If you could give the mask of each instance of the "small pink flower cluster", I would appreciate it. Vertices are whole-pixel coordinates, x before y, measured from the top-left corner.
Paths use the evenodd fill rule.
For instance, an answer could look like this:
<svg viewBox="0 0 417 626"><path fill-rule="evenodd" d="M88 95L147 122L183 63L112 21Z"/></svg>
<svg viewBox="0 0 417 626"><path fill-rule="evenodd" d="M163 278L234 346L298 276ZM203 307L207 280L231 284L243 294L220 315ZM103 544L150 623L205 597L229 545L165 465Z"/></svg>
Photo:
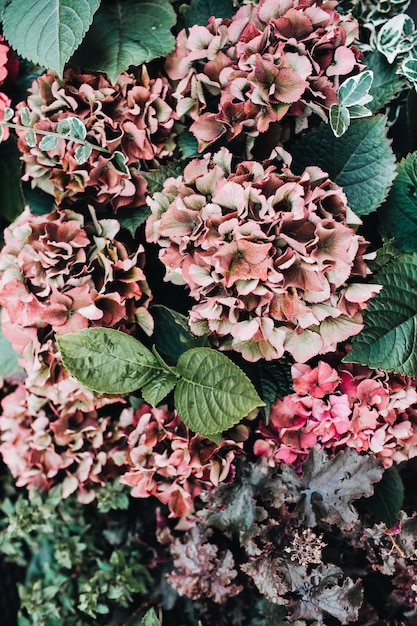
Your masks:
<svg viewBox="0 0 417 626"><path fill-rule="evenodd" d="M153 408L145 404L136 411L134 417L134 428L128 437L129 457L129 470L121 477L121 482L133 487L131 496L142 498L154 496L169 507L171 518L183 517L194 509L193 501L203 491L210 491L221 482L231 479L234 470L232 462L243 444L223 439L220 447L212 441L198 434L193 435L181 421L177 413L170 411L165 407Z"/></svg>
<svg viewBox="0 0 417 626"><path fill-rule="evenodd" d="M344 192L317 167L308 167L301 176L294 175L286 165L279 172L276 166L250 161L241 163L231 173L231 155L225 148L215 154L192 160L186 167L183 176L166 179L162 192L147 200L152 212L146 224L147 240L161 245L160 258L168 269L166 280L189 285L191 296L199 302L189 312L190 329L197 335L214 334L220 349L238 351L249 361L279 359L286 350L298 361L304 362L316 355L335 350L338 343L358 333L362 328L362 310L373 295L379 291L379 286L357 282L345 283L353 276L365 277L368 271L362 256L368 243L347 224L358 220L347 207Z"/></svg>
<svg viewBox="0 0 417 626"><path fill-rule="evenodd" d="M76 491L79 500L86 503L95 498L95 488L120 475L128 466L126 439L132 424L132 411L123 407L123 400L117 396L107 397L98 397L71 379L66 379L54 385L54 401L31 392L23 383L1 401L0 429L2 433L0 451L3 460L17 480L16 485L47 492L55 484L61 484L63 499Z"/></svg>
<svg viewBox="0 0 417 626"><path fill-rule="evenodd" d="M86 162L80 165L75 158L76 142L61 138L53 149L42 149L39 145L44 135L37 135L36 146L30 147L26 140L26 131L17 130L19 145L25 165L24 180L32 179L32 185L37 186L54 195L57 202L65 207L82 197L97 207L109 203L115 212L120 207L134 207L144 204L147 184L139 172L138 162L146 162L148 167L152 167L156 161L172 154L175 113L170 105L171 89L166 78L150 78L145 65L138 70L138 76L122 73L113 86L103 75L78 74L73 68L66 69L63 81L51 70L34 81L28 101L18 104L15 121L20 124L23 106L29 110L31 127L44 131L57 131L59 123L69 117L77 117L86 127L88 141L105 149L105 153L94 149ZM125 165L113 157L116 150L124 155Z"/></svg>
<svg viewBox="0 0 417 626"><path fill-rule="evenodd" d="M0 119L3 119L5 109L11 106L11 100L5 91L5 83L11 81L15 80L18 72L19 65L18 61L13 53L5 42L3 37L0 35ZM3 133L0 139L0 142L6 140L9 136L9 130L7 127L3 127Z"/></svg>
<svg viewBox="0 0 417 626"><path fill-rule="evenodd" d="M114 219L98 220L92 208L90 220L72 210L57 210L47 215L35 216L27 209L4 231L5 244L0 254L0 304L3 308L3 331L17 352L24 355L24 366L27 370L30 384L41 387L49 380L55 383L57 362L54 335L78 331L89 326L123 327L138 323L147 332L152 332L152 319L148 311L150 294L142 268L145 259L143 246L132 245L133 251L125 241L118 221Z"/></svg>
<svg viewBox="0 0 417 626"><path fill-rule="evenodd" d="M191 26L188 35L184 29L178 34L176 50L168 57L165 68L170 79L176 82L175 96L178 100L177 111L179 116L189 115L194 121L191 130L199 141L199 150L203 149L223 135L229 140L245 135L249 149L256 135L270 131L272 146L282 139L282 120L295 119L295 132L299 132L308 126L308 119L313 112L326 121L330 106L338 102L337 91L340 84L347 76L358 73L363 67L360 63L362 55L353 43L358 34L358 23L349 15L343 16L336 11L337 2L325 0L261 0L257 6L250 4L241 7L231 19L210 18L208 26Z"/></svg>
<svg viewBox="0 0 417 626"><path fill-rule="evenodd" d="M278 400L272 408L268 425L262 423L259 432L264 437L254 442L255 455L266 457L271 465L281 462L298 464L306 458L311 448L317 444L333 452L348 446L359 452L368 452L378 457L386 468L417 455L417 391L412 380L355 364L339 363L336 368L320 360L316 367L297 363L292 367L293 386L295 393L285 396L282 400Z"/></svg>

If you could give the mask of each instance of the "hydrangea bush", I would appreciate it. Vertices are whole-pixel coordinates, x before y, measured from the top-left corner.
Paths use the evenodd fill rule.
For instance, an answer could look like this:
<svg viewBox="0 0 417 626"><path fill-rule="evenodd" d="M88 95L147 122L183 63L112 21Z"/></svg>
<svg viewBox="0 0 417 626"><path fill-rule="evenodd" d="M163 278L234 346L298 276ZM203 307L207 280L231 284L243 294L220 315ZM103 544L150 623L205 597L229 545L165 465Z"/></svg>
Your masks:
<svg viewBox="0 0 417 626"><path fill-rule="evenodd" d="M417 501L414 488L417 470L417 275L415 86L417 82L417 36L408 1L292 0L189 0L181 4L164 0L77 0L75 21L70 4L36 0L24 9L20 0L10 0L1 7L0 60L0 296L1 318L0 348L0 552L18 581L19 606L7 626L140 626L310 626L414 624L417 619Z"/></svg>

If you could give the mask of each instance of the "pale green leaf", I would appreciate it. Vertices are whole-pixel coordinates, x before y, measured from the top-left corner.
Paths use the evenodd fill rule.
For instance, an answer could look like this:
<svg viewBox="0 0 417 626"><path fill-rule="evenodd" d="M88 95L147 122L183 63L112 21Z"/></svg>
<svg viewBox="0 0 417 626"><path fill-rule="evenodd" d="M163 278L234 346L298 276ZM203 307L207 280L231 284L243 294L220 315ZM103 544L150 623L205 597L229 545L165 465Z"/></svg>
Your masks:
<svg viewBox="0 0 417 626"><path fill-rule="evenodd" d="M141 623L142 625L143 626L160 626L160 622L157 616L153 607L149 609L142 619Z"/></svg>
<svg viewBox="0 0 417 626"><path fill-rule="evenodd" d="M5 6L3 14L3 32L10 45L22 56L37 64L54 70L61 76L65 65L80 44L93 19L93 15L100 5L100 0L29 0L8 0Z"/></svg>
<svg viewBox="0 0 417 626"><path fill-rule="evenodd" d="M75 151L74 156L77 163L81 165L82 164L86 162L89 158L92 152L92 146L88 144L86 145L79 145Z"/></svg>
<svg viewBox="0 0 417 626"><path fill-rule="evenodd" d="M144 400L148 403L155 407L173 390L177 382L178 378L175 368L171 367L166 364L158 353L154 347L152 352L161 370L158 376L153 378L148 382L142 386L141 391Z"/></svg>
<svg viewBox="0 0 417 626"><path fill-rule="evenodd" d="M364 328L359 335L353 338L351 350L345 358L346 362L356 362L386 371L391 371L412 377L417 379L417 253L401 255L385 265L373 278L374 282L383 285L382 291L371 300L368 309L364 311Z"/></svg>
<svg viewBox="0 0 417 626"><path fill-rule="evenodd" d="M176 21L176 14L173 8L167 0L115 0L110 3L102 3L94 18L93 24L74 58L75 62L91 70L105 72L113 83L122 71L126 70L130 66L137 66L150 61L155 58L167 56L175 47L175 39L170 31Z"/></svg>
<svg viewBox="0 0 417 626"><path fill-rule="evenodd" d="M292 150L293 158L292 169L297 173L301 173L306 166L317 165L327 172L332 180L343 187L348 199L349 205L358 216L366 215L375 210L384 200L395 176L395 157L386 134L386 118L380 114L375 116L352 121L346 133L340 138L335 137L329 125L323 125L307 134L295 143Z"/></svg>
<svg viewBox="0 0 417 626"><path fill-rule="evenodd" d="M332 129L336 137L341 137L345 133L349 126L350 122L350 114L348 109L344 106L332 104L330 108L329 117L329 121Z"/></svg>
<svg viewBox="0 0 417 626"><path fill-rule="evenodd" d="M417 58L411 58L404 61L401 67L401 71L407 79L415 85L417 85Z"/></svg>
<svg viewBox="0 0 417 626"><path fill-rule="evenodd" d="M57 131L60 134L69 136L71 132L72 128L71 118L65 118L61 120L60 120L58 124ZM22 118L23 120L23 115Z"/></svg>
<svg viewBox="0 0 417 626"><path fill-rule="evenodd" d="M163 371L152 352L131 336L117 330L105 328L92 328L61 336L57 338L64 365L75 378L86 387L97 392L111 394L128 393L134 391L150 382L154 378L159 377Z"/></svg>
<svg viewBox="0 0 417 626"><path fill-rule="evenodd" d="M394 182L386 201L378 213L380 229L385 238L395 237L397 247L404 252L412 252L417 251L417 151L410 154L398 164L398 174Z"/></svg>
<svg viewBox="0 0 417 626"><path fill-rule="evenodd" d="M37 142L36 137L36 135L34 131L30 129L25 134L25 140L29 147L35 147Z"/></svg>
<svg viewBox="0 0 417 626"><path fill-rule="evenodd" d="M22 107L20 114L21 116L21 121L22 125L27 126L29 126L31 122L31 118L29 108L26 106Z"/></svg>
<svg viewBox="0 0 417 626"><path fill-rule="evenodd" d="M13 118L14 114L14 110L12 108L8 107L6 107L3 112L3 120L5 121L9 121Z"/></svg>
<svg viewBox="0 0 417 626"><path fill-rule="evenodd" d="M41 141L40 140L39 148L46 151L55 149L56 148L58 139L56 135L50 134L52 135L47 135L43 137Z"/></svg>
<svg viewBox="0 0 417 626"><path fill-rule="evenodd" d="M373 72L369 70L364 71L364 72L348 78L343 82L338 91L338 98L341 105L347 107L355 105L364 105L372 100L372 96L369 95L369 91L372 85L373 79Z"/></svg>
<svg viewBox="0 0 417 626"><path fill-rule="evenodd" d="M76 139L85 139L87 133L86 128L83 122L79 118L75 117L70 117L69 120L71 125L70 132L70 136Z"/></svg>
<svg viewBox="0 0 417 626"><path fill-rule="evenodd" d="M354 105L350 107L349 107L348 111L351 119L356 119L366 117L368 117L372 115L372 111L368 108L362 105Z"/></svg>
<svg viewBox="0 0 417 626"><path fill-rule="evenodd" d="M210 348L194 348L187 351L180 356L177 365L177 370L181 377L175 389L174 402L177 410L183 422L193 431L204 435L208 435L221 432L230 428L257 407L264 405L248 377L243 373L241 369L223 354Z"/></svg>

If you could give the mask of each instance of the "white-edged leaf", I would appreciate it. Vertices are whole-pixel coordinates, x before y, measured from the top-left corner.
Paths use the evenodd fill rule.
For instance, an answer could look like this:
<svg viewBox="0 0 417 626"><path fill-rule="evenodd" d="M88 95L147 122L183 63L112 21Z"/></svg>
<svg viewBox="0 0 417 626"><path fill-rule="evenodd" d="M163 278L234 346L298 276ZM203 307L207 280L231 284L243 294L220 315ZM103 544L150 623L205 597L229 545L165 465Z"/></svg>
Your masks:
<svg viewBox="0 0 417 626"><path fill-rule="evenodd" d="M37 143L36 134L32 129L29 129L25 134L25 140L29 147L33 147L36 146Z"/></svg>
<svg viewBox="0 0 417 626"><path fill-rule="evenodd" d="M37 64L54 70L61 76L65 64L78 47L92 22L93 16L100 4L100 0L8 0L3 10L3 33L11 46L22 56Z"/></svg>
<svg viewBox="0 0 417 626"><path fill-rule="evenodd" d="M75 117L70 117L66 119L71 123L70 134L72 138L84 140L87 133L86 128L83 122L79 118Z"/></svg>
<svg viewBox="0 0 417 626"><path fill-rule="evenodd" d="M39 148L46 151L55 149L56 148L58 139L56 135L45 135L42 139L39 144Z"/></svg>
<svg viewBox="0 0 417 626"><path fill-rule="evenodd" d="M357 119L365 117L368 117L372 115L372 111L368 108L362 105L354 105L350 107L349 107L348 111L351 119Z"/></svg>
<svg viewBox="0 0 417 626"><path fill-rule="evenodd" d="M20 112L21 121L22 125L27 126L29 126L31 122L31 117L29 107L23 106Z"/></svg>
<svg viewBox="0 0 417 626"><path fill-rule="evenodd" d="M401 66L401 73L411 82L415 85L417 85L417 58L411 58L404 61Z"/></svg>
<svg viewBox="0 0 417 626"><path fill-rule="evenodd" d="M175 406L183 422L193 431L203 435L209 435L221 432L230 428L257 407L264 405L251 382L241 369L222 353L210 348L193 348L180 355L177 365L177 370L181 377L176 386L174 396Z"/></svg>
<svg viewBox="0 0 417 626"><path fill-rule="evenodd" d="M86 162L90 156L92 152L92 146L88 144L86 145L79 145L76 150L74 154L75 159L80 165Z"/></svg>
<svg viewBox="0 0 417 626"><path fill-rule="evenodd" d="M393 63L398 55L412 49L415 42L415 27L413 19L409 16L402 13L393 17L389 20L385 22L379 31L376 38L376 47L387 59L389 63Z"/></svg>
<svg viewBox="0 0 417 626"><path fill-rule="evenodd" d="M63 135L65 135L69 136L71 132L72 128L72 125L71 118L68 117L63 119L59 121L57 129L57 132Z"/></svg>
<svg viewBox="0 0 417 626"><path fill-rule="evenodd" d="M345 133L349 126L350 122L350 115L349 111L347 107L336 104L332 104L330 108L329 117L329 121L332 129L336 137L341 137Z"/></svg>
<svg viewBox="0 0 417 626"><path fill-rule="evenodd" d="M130 65L139 65L155 58L167 56L175 47L175 38L170 32L176 21L176 13L168 0L115 0L102 4L96 14L92 25L74 58L75 62L91 70L105 72L113 83L122 71L126 70Z"/></svg>
<svg viewBox="0 0 417 626"><path fill-rule="evenodd" d="M131 176L130 171L127 165L126 164L127 158L123 153L119 151L115 151L113 154L112 159L116 168L120 171Z"/></svg>
<svg viewBox="0 0 417 626"><path fill-rule="evenodd" d="M4 111L3 112L3 120L5 121L9 121L13 118L14 114L14 110L10 107L5 107Z"/></svg>
<svg viewBox="0 0 417 626"><path fill-rule="evenodd" d="M136 390L147 384L153 379L159 377L163 371L157 360L151 351L134 338L120 331L106 328L90 328L58 337L57 339L64 365L75 378L86 387L97 392L111 394L128 393Z"/></svg>
<svg viewBox="0 0 417 626"><path fill-rule="evenodd" d="M373 72L370 70L365 70L364 72L348 78L339 86L338 95L339 102L342 106L349 107L356 105L364 105L372 100L372 96L369 95L369 91L372 85L373 79Z"/></svg>
<svg viewBox="0 0 417 626"><path fill-rule="evenodd" d="M2 141L4 134L4 126L2 125L0 125L0 142Z"/></svg>

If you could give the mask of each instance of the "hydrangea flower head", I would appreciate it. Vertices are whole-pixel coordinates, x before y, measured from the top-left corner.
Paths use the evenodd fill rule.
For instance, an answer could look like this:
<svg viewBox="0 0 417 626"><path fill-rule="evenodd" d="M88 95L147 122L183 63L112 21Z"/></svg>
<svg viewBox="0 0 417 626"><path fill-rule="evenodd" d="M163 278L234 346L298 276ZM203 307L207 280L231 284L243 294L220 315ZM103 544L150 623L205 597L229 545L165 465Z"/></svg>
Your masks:
<svg viewBox="0 0 417 626"><path fill-rule="evenodd" d="M241 7L231 19L210 18L208 26L195 25L178 33L176 50L167 58L166 71L175 85L175 96L178 100L177 113L181 116L189 116L193 121L190 129L196 137L202 150L223 135L229 140L245 136L249 149L258 133L270 132L274 145L286 137L283 122L291 118L295 120L295 132L299 132L308 126L310 116L314 113L327 121L329 106L338 102L337 92L341 82L362 69L360 53L353 43L358 34L358 24L349 15L343 16L336 11L337 2L322 0L261 0L257 7L250 4Z"/></svg>
<svg viewBox="0 0 417 626"><path fill-rule="evenodd" d="M279 359L286 350L298 361L306 361L314 356L335 350L337 344L358 333L362 327L362 311L371 296L379 291L379 287L360 282L368 272L363 256L367 243L347 222L358 221L347 206L345 193L317 167L309 167L299 176L292 173L288 166L263 165L255 161L242 162L232 171L230 153L223 149L216 154L193 160L187 165L182 176L167 179L161 192L147 200L153 214L148 219L146 229L148 241L160 244L160 258L167 268L167 280L187 285L197 304L190 309L189 318L191 330L197 335L210 334L222 350L234 350L250 361Z"/></svg>
<svg viewBox="0 0 417 626"><path fill-rule="evenodd" d="M279 462L300 464L307 456L312 446L319 445L334 453L345 447L352 447L358 452L365 452L378 456L385 468L417 456L417 392L413 380L355 364L340 362L334 366L320 360L315 367L305 364L295 363L292 368L292 373L294 392L277 401L272 408L268 425L262 423L259 432L262 436L254 445L255 454L266 457L271 465Z"/></svg>
<svg viewBox="0 0 417 626"><path fill-rule="evenodd" d="M104 153L94 149L86 162L80 165L75 158L75 151L79 144L61 137L53 149L43 149L39 146L43 136L37 135L36 146L30 147L26 140L26 131L18 130L19 146L25 166L24 180L31 180L33 186L37 186L54 195L57 203L67 206L82 198L98 206L109 203L115 212L120 207L140 206L145 203L146 181L138 172L138 164L146 162L149 167L173 152L173 125L176 117L170 104L170 87L166 79L159 77L151 78L145 66L141 66L137 77L126 73L121 74L113 85L102 75L79 74L72 68L67 69L62 80L51 70L34 81L27 102L19 103L15 122L21 123L21 113L24 106L29 110L31 128L56 132L60 122L70 117L77 117L86 127L88 141L106 150ZM117 150L124 158L125 164L121 163L114 155Z"/></svg>

